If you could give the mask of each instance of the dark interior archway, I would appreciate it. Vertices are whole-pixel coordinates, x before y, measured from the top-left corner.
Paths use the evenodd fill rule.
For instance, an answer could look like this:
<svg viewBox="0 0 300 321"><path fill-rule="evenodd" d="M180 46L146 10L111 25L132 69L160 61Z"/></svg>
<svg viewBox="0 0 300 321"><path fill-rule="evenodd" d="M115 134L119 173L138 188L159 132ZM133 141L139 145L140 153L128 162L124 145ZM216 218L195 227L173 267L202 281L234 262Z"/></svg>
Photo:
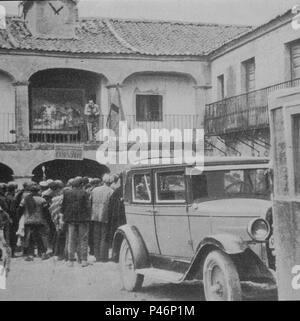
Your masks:
<svg viewBox="0 0 300 321"><path fill-rule="evenodd" d="M101 178L104 174L109 172L109 168L104 165L102 165L95 161L86 159L82 160L55 160L43 163L36 167L32 172L33 176L33 180L37 182L43 180L43 172L42 168L45 167L46 179L59 179L65 182L71 178L78 176L85 176L93 178Z"/></svg>
<svg viewBox="0 0 300 321"><path fill-rule="evenodd" d="M9 167L4 164L0 163L0 182L2 182L6 183L13 180L13 170Z"/></svg>
<svg viewBox="0 0 300 321"><path fill-rule="evenodd" d="M30 142L64 143L71 139L77 142L85 142L87 139L87 130L85 122L84 107L89 100L93 100L96 104L101 105L101 93L102 83L106 79L100 74L84 70L56 68L57 69L48 69L39 71L32 75L29 80L29 92Z"/></svg>

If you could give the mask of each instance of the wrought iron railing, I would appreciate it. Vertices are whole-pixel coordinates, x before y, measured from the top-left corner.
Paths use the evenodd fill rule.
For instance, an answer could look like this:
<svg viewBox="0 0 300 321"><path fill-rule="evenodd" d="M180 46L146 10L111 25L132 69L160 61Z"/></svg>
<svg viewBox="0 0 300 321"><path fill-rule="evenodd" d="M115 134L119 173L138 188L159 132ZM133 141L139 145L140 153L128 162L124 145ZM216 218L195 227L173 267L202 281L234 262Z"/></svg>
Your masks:
<svg viewBox="0 0 300 321"><path fill-rule="evenodd" d="M276 90L298 86L300 85L300 78L297 79L281 83L243 94L231 97L206 105L205 112L205 133L208 135L220 135L229 133L262 128L268 128L269 124L268 109L268 95Z"/></svg>
<svg viewBox="0 0 300 321"><path fill-rule="evenodd" d="M1 113L0 111L0 143L13 143L16 141L15 126L15 114L13 113Z"/></svg>
<svg viewBox="0 0 300 321"><path fill-rule="evenodd" d="M35 124L31 126L30 133L30 142L35 143L53 143L60 144L58 143L73 144L95 142L101 140L101 136L96 134L100 129L107 128L113 129L118 136L118 132L114 128L110 128L107 115L101 115L95 129L92 141L88 134L88 124L83 120L76 125L72 124L73 125L64 124L53 122L48 122L40 124ZM147 133L150 142L152 128L153 129L168 129L166 130L178 129L182 131L182 135L184 135L183 129L189 129L193 130L201 127L201 119L199 115L190 114L186 115L181 115L175 114L171 115L162 115L161 120L154 120L148 119L138 121L136 115L125 115L126 123L128 130L137 129L143 129Z"/></svg>

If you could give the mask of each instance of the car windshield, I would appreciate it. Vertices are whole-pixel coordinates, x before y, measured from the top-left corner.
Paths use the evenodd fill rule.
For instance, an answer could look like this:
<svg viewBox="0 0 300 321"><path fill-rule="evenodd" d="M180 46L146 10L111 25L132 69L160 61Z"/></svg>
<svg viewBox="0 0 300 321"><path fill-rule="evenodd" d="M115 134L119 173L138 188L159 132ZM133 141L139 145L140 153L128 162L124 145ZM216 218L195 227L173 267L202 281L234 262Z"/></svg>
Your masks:
<svg viewBox="0 0 300 321"><path fill-rule="evenodd" d="M192 175L192 184L193 202L202 201L207 198L211 199L243 197L268 198L270 197L270 190L268 180L267 169L244 169L230 170L205 172L200 175Z"/></svg>

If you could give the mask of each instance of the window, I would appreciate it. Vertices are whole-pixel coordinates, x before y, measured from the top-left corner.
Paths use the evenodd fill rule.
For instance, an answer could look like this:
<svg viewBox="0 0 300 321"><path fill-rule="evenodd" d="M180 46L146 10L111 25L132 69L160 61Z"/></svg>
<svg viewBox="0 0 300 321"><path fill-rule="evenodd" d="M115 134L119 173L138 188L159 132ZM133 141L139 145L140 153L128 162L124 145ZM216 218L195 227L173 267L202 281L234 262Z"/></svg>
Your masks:
<svg viewBox="0 0 300 321"><path fill-rule="evenodd" d="M268 170L263 168L261 169L254 169L217 171L207 172L204 174L192 176L192 188L193 200L196 202L206 198L215 199L221 198L244 197L254 197L269 198L270 192L270 187L268 181Z"/></svg>
<svg viewBox="0 0 300 321"><path fill-rule="evenodd" d="M133 201L136 202L142 202L151 203L151 191L150 174L135 174L133 178Z"/></svg>
<svg viewBox="0 0 300 321"><path fill-rule="evenodd" d="M180 172L157 173L157 187L156 200L159 202L185 202L185 189L184 174L181 170Z"/></svg>
<svg viewBox="0 0 300 321"><path fill-rule="evenodd" d="M162 121L162 105L163 97L160 95L136 95L136 120L139 121Z"/></svg>
<svg viewBox="0 0 300 321"><path fill-rule="evenodd" d="M249 92L255 90L255 58L252 58L242 63L242 72L244 76L243 83L243 87L245 92Z"/></svg>
<svg viewBox="0 0 300 321"><path fill-rule="evenodd" d="M225 96L224 91L224 76L223 74L217 77L217 90L218 100L220 100L224 99Z"/></svg>

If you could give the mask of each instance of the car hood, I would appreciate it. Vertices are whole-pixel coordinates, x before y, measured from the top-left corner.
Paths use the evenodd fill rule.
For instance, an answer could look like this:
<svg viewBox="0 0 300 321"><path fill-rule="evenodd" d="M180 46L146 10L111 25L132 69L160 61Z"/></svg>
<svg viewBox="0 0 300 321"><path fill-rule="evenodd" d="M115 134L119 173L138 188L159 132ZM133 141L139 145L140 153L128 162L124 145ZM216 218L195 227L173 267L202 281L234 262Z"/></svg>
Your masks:
<svg viewBox="0 0 300 321"><path fill-rule="evenodd" d="M206 201L199 203L193 203L192 207L194 214L202 214L214 216L231 216L239 217L237 216L250 217L258 217L265 216L269 208L271 208L272 204L270 200L255 199L243 198L232 198L230 199L225 199Z"/></svg>

